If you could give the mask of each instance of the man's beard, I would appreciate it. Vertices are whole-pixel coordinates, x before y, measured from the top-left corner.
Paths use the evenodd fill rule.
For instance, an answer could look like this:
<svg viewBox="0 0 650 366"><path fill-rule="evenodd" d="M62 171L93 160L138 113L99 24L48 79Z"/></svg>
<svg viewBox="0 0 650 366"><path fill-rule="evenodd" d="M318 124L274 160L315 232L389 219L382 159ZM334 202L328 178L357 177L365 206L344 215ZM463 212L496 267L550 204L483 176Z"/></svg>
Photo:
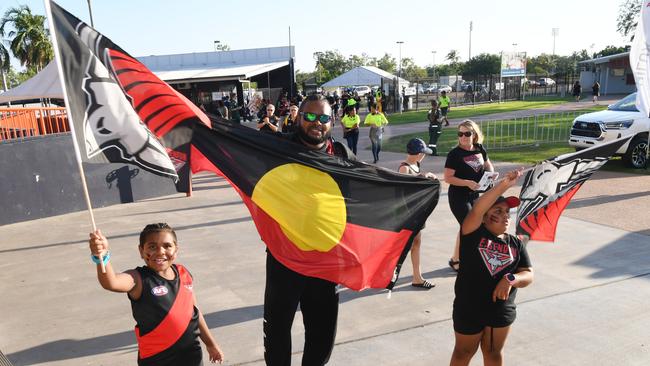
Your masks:
<svg viewBox="0 0 650 366"><path fill-rule="evenodd" d="M329 139L331 135L331 129L326 132L321 134L320 138L313 137L307 134L302 127L301 125L297 130L298 135L300 139L309 144L313 145L317 145L322 143ZM322 128L321 131L322 133Z"/></svg>

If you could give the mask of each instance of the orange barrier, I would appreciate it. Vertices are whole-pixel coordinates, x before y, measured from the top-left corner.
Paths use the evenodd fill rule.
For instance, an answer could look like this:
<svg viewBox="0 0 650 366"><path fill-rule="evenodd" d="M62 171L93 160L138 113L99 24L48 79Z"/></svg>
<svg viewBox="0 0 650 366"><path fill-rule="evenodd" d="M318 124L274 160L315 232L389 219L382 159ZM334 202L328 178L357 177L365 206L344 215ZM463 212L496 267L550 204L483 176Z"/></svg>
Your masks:
<svg viewBox="0 0 650 366"><path fill-rule="evenodd" d="M26 138L36 136L69 132L69 127L66 109L61 107L41 108L0 108L0 142Z"/></svg>

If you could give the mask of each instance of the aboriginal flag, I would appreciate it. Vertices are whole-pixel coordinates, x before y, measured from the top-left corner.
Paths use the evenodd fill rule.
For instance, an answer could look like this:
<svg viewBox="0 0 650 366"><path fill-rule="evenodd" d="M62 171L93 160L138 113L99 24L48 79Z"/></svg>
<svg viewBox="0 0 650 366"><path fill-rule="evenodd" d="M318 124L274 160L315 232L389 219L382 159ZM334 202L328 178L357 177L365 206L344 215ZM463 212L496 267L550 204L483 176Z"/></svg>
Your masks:
<svg viewBox="0 0 650 366"><path fill-rule="evenodd" d="M340 283L353 290L392 287L413 239L420 230L438 202L440 185L438 181L401 174L374 166L310 150L302 145L282 136L263 133L238 125L212 121L212 129L199 125L195 127L192 139L192 171L210 170L226 177L242 198L249 210L262 239L275 258L289 268L302 274Z"/></svg>
<svg viewBox="0 0 650 366"><path fill-rule="evenodd" d="M53 2L46 1L56 55L59 61L59 73L65 93L66 104L83 161L93 162L119 162L133 164L153 173L177 179L179 174L183 179L177 185L178 191L186 191L189 174L188 159L190 133L186 127L198 122L210 125L209 119L194 105L179 93L152 73L143 65L107 38Z"/></svg>
<svg viewBox="0 0 650 366"><path fill-rule="evenodd" d="M520 194L521 203L518 209L516 234L521 237L527 237L531 240L548 241L554 241L557 223L561 214L575 194L586 180L597 170L604 165L617 150L629 141L630 137L615 140L609 143L594 147L574 153L562 155L540 163L527 173Z"/></svg>

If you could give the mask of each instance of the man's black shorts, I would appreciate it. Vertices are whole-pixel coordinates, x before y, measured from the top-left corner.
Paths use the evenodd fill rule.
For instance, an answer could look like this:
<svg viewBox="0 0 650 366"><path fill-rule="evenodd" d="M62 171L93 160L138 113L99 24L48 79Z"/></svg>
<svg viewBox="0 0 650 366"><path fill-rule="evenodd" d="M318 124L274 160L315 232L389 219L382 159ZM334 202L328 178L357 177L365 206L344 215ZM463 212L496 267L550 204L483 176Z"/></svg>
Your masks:
<svg viewBox="0 0 650 366"><path fill-rule="evenodd" d="M443 116L447 116L448 111L449 107L441 107L440 109L442 117Z"/></svg>

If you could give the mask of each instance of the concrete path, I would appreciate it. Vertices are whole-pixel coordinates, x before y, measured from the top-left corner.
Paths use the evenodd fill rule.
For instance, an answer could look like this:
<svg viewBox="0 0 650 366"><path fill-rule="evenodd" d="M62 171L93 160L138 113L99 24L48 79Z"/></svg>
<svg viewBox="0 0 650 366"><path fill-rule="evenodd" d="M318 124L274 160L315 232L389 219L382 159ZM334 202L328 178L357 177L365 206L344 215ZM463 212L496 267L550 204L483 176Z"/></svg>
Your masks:
<svg viewBox="0 0 650 366"><path fill-rule="evenodd" d="M514 365L650 365L649 333L650 325L650 245L649 226L635 232L611 226L612 215L631 222L647 215L649 206L637 207L634 203L650 186L644 181L645 187L631 185L620 195L615 188L581 202L578 195L560 221L556 243L530 243L529 248L535 270L535 283L519 292L519 315L507 344L506 364ZM136 349L129 303L125 295L106 292L98 286L86 243L90 225L86 211L0 227L0 315L0 348L15 365L135 365ZM181 194L95 210L98 225L110 238L114 265L121 270L141 265L137 250L137 234L146 223L167 221L177 229L181 247L179 262L187 265L195 277L198 300L208 324L226 353L227 365L263 365L262 316L265 249L241 200L224 180L210 175L195 176L195 195L188 199ZM330 365L447 365L453 346L451 311L455 275L446 265L453 246L457 225L449 210L445 187L439 204L423 232L422 266L425 277L438 285L430 291L417 291L410 286L412 269L408 260L390 300L385 291L373 290L361 292L342 290L337 342ZM300 363L303 336L300 313L293 328L294 366ZM382 154L381 165L395 170L403 154ZM441 174L443 158L425 158L424 168ZM594 177L617 187L636 176ZM620 211L610 215L602 207L615 201L621 206ZM580 218L582 209L602 213L586 220ZM482 365L479 354L471 365ZM371 152L363 150L360 157L367 159ZM512 165L497 165L501 171Z"/></svg>

